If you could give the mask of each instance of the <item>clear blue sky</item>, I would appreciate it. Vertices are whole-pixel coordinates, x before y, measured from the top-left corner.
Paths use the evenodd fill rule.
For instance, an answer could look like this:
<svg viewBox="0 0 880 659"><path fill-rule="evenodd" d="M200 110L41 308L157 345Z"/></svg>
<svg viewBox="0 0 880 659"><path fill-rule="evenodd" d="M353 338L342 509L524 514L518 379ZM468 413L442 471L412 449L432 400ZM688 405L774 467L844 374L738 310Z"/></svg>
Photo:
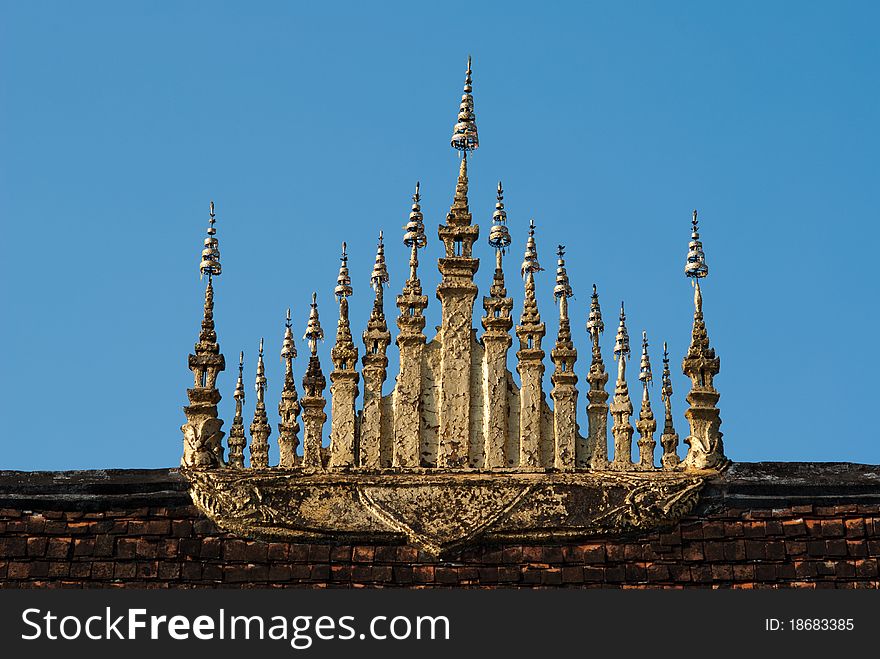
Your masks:
<svg viewBox="0 0 880 659"><path fill-rule="evenodd" d="M310 292L316 289L328 339L321 352L326 373L337 311L332 299L340 240L351 245L353 331L360 337L372 298L367 286L378 229L386 230L391 276L387 312L406 275L402 231L414 182L421 179L429 245L422 261L423 282L430 296L428 329L439 319L436 229L451 202L458 161L448 142L457 111L467 53L473 54L476 111L482 144L471 165L471 209L481 228L479 285L489 288L492 253L486 244L497 179L503 178L514 245L506 270L518 317L523 295L518 273L529 217L535 217L544 272L537 283L551 348L556 329L552 295L555 244L567 244L582 391L589 357L584 327L592 282L599 284L606 320L603 348L610 367L618 303L625 298L635 353L641 329L648 329L655 369L659 375L661 342L668 339L674 367L676 424L683 437L686 383L679 366L689 339L693 293L683 273L691 210L699 208L710 274L703 288L708 328L723 365L717 381L727 454L735 460L841 460L880 463L880 432L873 418L877 395L878 100L879 6L871 2L482 3L415 5L409 3L3 2L0 18L0 252L2 468L31 469L171 466L179 462L189 352L197 336L204 290L196 269L210 199L215 199L224 272L216 285L218 336L230 367L221 377L222 413L229 429L237 352L246 349L250 421L256 344L265 335L273 447L282 369L279 354L285 308L291 305L298 337L304 332ZM629 386L639 392L636 354Z"/></svg>

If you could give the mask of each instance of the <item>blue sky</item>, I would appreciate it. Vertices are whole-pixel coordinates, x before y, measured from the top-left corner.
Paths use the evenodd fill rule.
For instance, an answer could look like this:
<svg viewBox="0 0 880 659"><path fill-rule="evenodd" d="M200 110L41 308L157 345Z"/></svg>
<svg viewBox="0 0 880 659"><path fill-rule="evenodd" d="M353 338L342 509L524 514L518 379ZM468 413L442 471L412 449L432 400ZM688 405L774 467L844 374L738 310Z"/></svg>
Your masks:
<svg viewBox="0 0 880 659"><path fill-rule="evenodd" d="M878 166L878 7L872 2L503 3L433 4L149 2L2 2L0 12L0 344L5 348L0 389L4 434L0 468L35 469L172 466L179 462L188 355L197 336L204 288L196 269L211 198L216 202L224 272L216 286L218 334L231 369L221 375L222 415L230 425L235 355L244 348L251 387L257 343L265 335L273 443L282 372L279 356L285 308L292 305L297 337L304 332L311 290L316 290L328 339L320 351L327 374L337 311L332 299L341 239L349 241L354 288L351 316L356 337L365 325L372 296L367 287L377 231L385 229L391 276L387 312L406 275L406 252L400 241L414 182L420 179L429 241L420 272L429 297L428 334L439 319L436 229L451 203L458 161L448 142L460 98L466 55L474 56L474 92L481 147L471 162L471 209L481 228L479 286L487 290L493 253L486 244L497 179L503 179L513 244L505 272L519 315L523 295L518 273L529 217L535 217L543 272L536 279L550 347L557 328L552 295L555 244L567 244L582 391L589 357L585 330L590 285L598 283L607 327L602 344L610 366L618 303L625 298L634 351L642 328L647 330L658 375L662 340L668 340L674 369L676 425L683 437L686 384L679 365L689 340L693 296L683 271L692 208L699 208L710 274L703 287L709 335L722 361L719 388L727 454L735 460L814 460L880 462L880 433L870 414L876 409L877 334L876 273ZM639 391L634 364L629 388ZM650 392L659 411L659 385Z"/></svg>

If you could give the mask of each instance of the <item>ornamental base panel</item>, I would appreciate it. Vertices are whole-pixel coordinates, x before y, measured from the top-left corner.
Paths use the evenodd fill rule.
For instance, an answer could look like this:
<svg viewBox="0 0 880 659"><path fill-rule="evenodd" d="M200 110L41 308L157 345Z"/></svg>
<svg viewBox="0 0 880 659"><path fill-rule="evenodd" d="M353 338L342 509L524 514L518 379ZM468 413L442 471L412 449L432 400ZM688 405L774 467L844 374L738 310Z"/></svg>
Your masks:
<svg viewBox="0 0 880 659"><path fill-rule="evenodd" d="M437 557L471 544L481 543L573 541L604 535L646 531L669 526L694 509L705 481L719 473L714 470L679 472L577 472L527 471L491 472L427 469L362 472L334 472L272 469L254 470L181 468L190 483L193 502L223 530L254 539L337 543L412 544Z"/></svg>

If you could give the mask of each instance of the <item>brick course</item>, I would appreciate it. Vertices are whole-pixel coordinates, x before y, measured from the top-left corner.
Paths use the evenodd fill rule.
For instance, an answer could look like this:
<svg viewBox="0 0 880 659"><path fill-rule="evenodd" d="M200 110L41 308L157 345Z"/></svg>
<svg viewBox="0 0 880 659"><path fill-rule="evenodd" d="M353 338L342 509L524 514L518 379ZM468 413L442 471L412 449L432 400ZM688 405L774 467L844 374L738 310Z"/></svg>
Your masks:
<svg viewBox="0 0 880 659"><path fill-rule="evenodd" d="M153 483L143 472L122 473L119 479L137 481L137 495L40 506L19 494L29 477L16 473L14 482L3 489L4 472L0 472L0 588L101 587L188 588L219 587L403 587L546 588L569 587L660 588L880 588L880 492L864 491L853 504L839 501L839 486L816 490L815 502L805 504L803 494L786 503L787 491L767 491L765 499L750 497L750 508L728 492L722 498L709 496L697 511L672 527L645 534L569 542L472 546L440 561L409 545L337 545L258 541L221 532L189 502L183 481L167 470L150 492L141 482Z"/></svg>

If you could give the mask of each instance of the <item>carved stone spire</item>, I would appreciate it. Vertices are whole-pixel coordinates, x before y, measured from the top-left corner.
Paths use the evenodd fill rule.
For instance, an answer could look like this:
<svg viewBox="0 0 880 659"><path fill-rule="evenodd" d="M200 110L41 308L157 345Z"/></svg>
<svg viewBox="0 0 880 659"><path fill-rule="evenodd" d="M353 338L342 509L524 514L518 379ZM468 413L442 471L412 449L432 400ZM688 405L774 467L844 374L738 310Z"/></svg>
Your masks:
<svg viewBox="0 0 880 659"><path fill-rule="evenodd" d="M474 110L474 102L472 94L472 82L471 57L468 56L467 72L458 117L451 140L451 146L455 149L461 151L466 158L468 152L478 148L479 142Z"/></svg>
<svg viewBox="0 0 880 659"><path fill-rule="evenodd" d="M698 230L697 210L693 214L691 239L685 269L686 276L692 279L694 287L694 300L695 308L691 343L682 364L684 374L691 378L692 388L687 397L689 407L685 414L690 426L690 436L683 441L690 447L683 464L689 468L720 468L728 462L723 449L720 414L716 405L720 396L713 384L713 379L720 371L720 361L711 347L703 317L702 298L699 280L707 276L708 271Z"/></svg>
<svg viewBox="0 0 880 659"><path fill-rule="evenodd" d="M498 468L513 465L518 457L518 447L515 455L511 455L507 445L509 430L507 368L507 353L512 343L510 333L513 323L511 316L513 301L507 294L502 265L503 256L511 243L503 200L503 188L499 180L497 191L497 199L488 241L489 245L496 250L496 266L489 296L483 298L483 306L486 313L481 322L485 331L481 339L485 348L483 370L485 377L483 428L484 443L482 461L478 458L470 462L472 467Z"/></svg>
<svg viewBox="0 0 880 659"><path fill-rule="evenodd" d="M221 429L223 422L218 416L217 405L222 398L215 385L217 375L225 369L225 360L220 351L215 330L213 316L214 296L212 278L221 274L220 254L216 235L214 205L212 200L210 207L210 220L201 257L200 268L201 277L207 275L208 281L205 292L204 313L198 342L195 346L194 353L189 355L188 364L194 376L194 388L186 390L190 404L184 407L187 422L181 427L184 437L184 444L181 465L185 467L217 467L224 464L222 441L224 434Z"/></svg>
<svg viewBox="0 0 880 659"><path fill-rule="evenodd" d="M257 400L253 420L250 427L251 435L250 458L251 468L268 468L268 438L271 432L271 427L268 422L264 397L267 383L263 358L263 340L261 337L259 350L255 386Z"/></svg>
<svg viewBox="0 0 880 659"><path fill-rule="evenodd" d="M300 428L297 418L300 413L300 406L293 371L293 361L297 356L292 329L290 309L288 307L286 317L284 338L280 357L285 364L285 379L278 408L280 419L279 428L279 437L280 467L287 468L295 466L299 460L296 451L299 444L299 435Z"/></svg>
<svg viewBox="0 0 880 659"><path fill-rule="evenodd" d="M551 359L554 364L554 372L550 379L553 385L551 396L554 401L554 428L555 442L554 465L557 469L572 470L575 466L576 457L577 423L576 419L578 393L576 385L578 379L575 370L577 352L572 341L568 308L568 301L573 295L564 261L565 249L564 245L558 245L557 275L554 295L559 305L559 328L555 346L551 353Z"/></svg>
<svg viewBox="0 0 880 659"><path fill-rule="evenodd" d="M643 394L639 420L635 423L641 437L638 441L639 453L639 466L643 469L652 469L654 465L654 452L656 445L653 436L657 426L651 407L648 389L653 379L648 350L647 332L643 331L642 336L642 349L639 378L643 385Z"/></svg>
<svg viewBox="0 0 880 659"><path fill-rule="evenodd" d="M614 457L611 466L616 469L629 469L632 463L631 459L632 437L634 430L630 422L633 409L626 380L626 362L630 354L629 339L625 323L625 314L623 302L621 303L620 320L614 350L614 356L618 363L618 374L615 389L615 395L610 409L614 422L612 428L615 447Z"/></svg>
<svg viewBox="0 0 880 659"><path fill-rule="evenodd" d="M400 369L394 393L393 406L394 410L393 429L392 463L396 467L417 467L420 463L421 439L421 425L420 402L422 370L422 354L425 343L424 327L425 323L423 312L428 302L427 297L422 294L421 282L418 276L418 250L426 246L427 242L420 205L420 187L417 182L410 215L402 242L411 249L410 264L410 275L405 284L401 295L397 297L397 305L400 311L397 324L400 331L396 340L400 354Z"/></svg>
<svg viewBox="0 0 880 659"><path fill-rule="evenodd" d="M336 343L330 353L335 368L330 375L331 383L331 412L330 467L351 467L356 465L356 451L355 426L356 420L355 403L358 393L359 374L356 370L358 351L353 343L350 327L347 298L353 294L348 268L347 244L343 242L340 267L335 293L339 302L339 317L337 329Z"/></svg>
<svg viewBox="0 0 880 659"><path fill-rule="evenodd" d="M469 63L464 95L451 145L463 153L454 198L444 225L439 226L438 235L445 247L445 255L438 264L442 279L435 292L442 305L440 335L440 398L438 408L439 423L436 465L440 467L465 467L483 447L470 446L470 431L471 367L473 336L473 306L478 291L473 279L480 261L472 256L473 245L479 235L479 226L473 225L468 203L467 153L479 146L473 112ZM426 461L432 461L429 449Z"/></svg>
<svg viewBox="0 0 880 659"><path fill-rule="evenodd" d="M320 324L316 298L316 293L313 293L310 314L304 339L308 341L310 352L310 359L303 381L304 394L301 402L304 428L303 449L303 467L314 469L323 468L322 445L323 425L327 418L324 408L326 403L323 393L326 383L317 353L317 344L325 338Z"/></svg>
<svg viewBox="0 0 880 659"><path fill-rule="evenodd" d="M531 220L525 254L521 269L522 274L525 279L525 294L523 311L516 332L520 345L517 355L518 361L517 370L521 377L520 410L520 446L519 465L525 467L543 467L541 424L541 417L543 401L542 380L544 369L543 359L545 354L541 347L541 342L547 330L541 319L536 300L534 274L542 270L538 260L535 238L535 222Z"/></svg>
<svg viewBox="0 0 880 659"><path fill-rule="evenodd" d="M373 469L390 466L392 446L382 446L382 419L383 415L382 388L387 375L388 360L386 352L392 336L388 330L384 310L384 286L388 284L389 278L385 260L383 234L380 230L375 263L370 280L375 293L375 300L367 328L363 335L365 350L362 360L364 383L364 405L361 417L360 430L359 464L363 467Z"/></svg>
<svg viewBox="0 0 880 659"><path fill-rule="evenodd" d="M243 382L243 351L240 352L239 371L236 387L234 392L235 406L235 415L230 430L228 442L229 449L228 466L235 468L244 468L244 449L246 445L245 429L243 423L243 412L242 407L245 400L245 392Z"/></svg>
<svg viewBox="0 0 880 659"><path fill-rule="evenodd" d="M663 432L661 436L661 444L663 448L661 463L664 469L671 469L677 467L680 462L677 452L679 438L674 428L671 406L671 397L673 393L666 341L663 346L663 365L661 396L663 400L665 412L665 420Z"/></svg>
<svg viewBox="0 0 880 659"><path fill-rule="evenodd" d="M605 388L608 378L602 357L599 339L604 328L596 285L594 283L587 326L592 342L592 356L590 369L587 378L591 388L587 395L589 402L587 409L588 415L588 438L586 452L578 457L578 466L589 466L594 469L599 470L607 468L608 463L607 442L607 418L609 408L607 404L608 394Z"/></svg>

